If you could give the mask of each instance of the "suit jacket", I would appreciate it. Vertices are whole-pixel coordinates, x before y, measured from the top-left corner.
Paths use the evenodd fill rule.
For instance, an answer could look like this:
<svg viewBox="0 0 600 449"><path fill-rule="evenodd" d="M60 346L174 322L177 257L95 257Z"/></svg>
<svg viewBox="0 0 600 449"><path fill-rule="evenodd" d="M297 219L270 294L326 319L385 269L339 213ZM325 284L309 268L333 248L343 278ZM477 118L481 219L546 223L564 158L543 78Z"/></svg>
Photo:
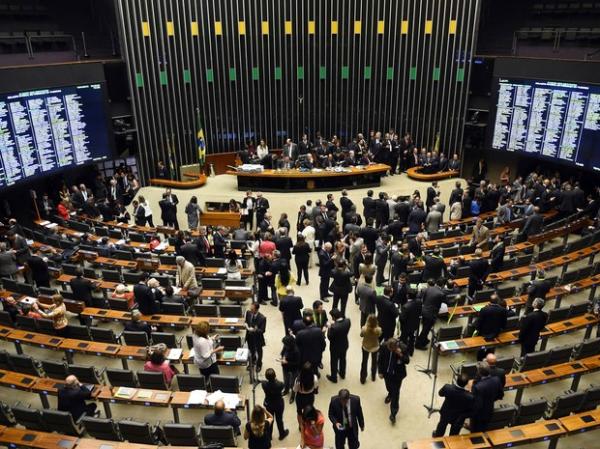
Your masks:
<svg viewBox="0 0 600 449"><path fill-rule="evenodd" d="M183 267L177 266L176 280L177 286L178 286L187 290L198 287L197 280L195 276L195 267L190 263L186 261Z"/></svg>
<svg viewBox="0 0 600 449"><path fill-rule="evenodd" d="M340 295L348 295L352 290L352 285L351 281L352 275L348 269L340 270L336 268L331 272L331 276L333 280L331 290L333 292Z"/></svg>
<svg viewBox="0 0 600 449"><path fill-rule="evenodd" d="M415 234L421 231L421 227L423 223L425 223L426 218L427 214L423 209L419 208L414 208L410 213L408 217L407 224L409 228L408 233Z"/></svg>
<svg viewBox="0 0 600 449"><path fill-rule="evenodd" d="M365 425L362 407L359 396L354 395L350 395L349 401L346 407L349 407L349 416L345 417L349 421L345 430L350 430L357 436L359 427L362 429ZM333 429L335 433L339 432L337 425L338 423L344 425L345 420L344 417L344 412L342 403L338 396L333 396L330 401L328 412L329 419L333 425Z"/></svg>
<svg viewBox="0 0 600 449"><path fill-rule="evenodd" d="M86 400L91 398L91 390L89 390L85 387L81 386L81 387L72 388L64 386L58 388L58 410L61 411L70 412L75 422L86 412Z"/></svg>
<svg viewBox="0 0 600 449"><path fill-rule="evenodd" d="M388 298L384 296L377 296L376 301L377 313L380 326L382 329L382 334L384 338L388 338L394 335L399 314L398 310L394 303Z"/></svg>
<svg viewBox="0 0 600 449"><path fill-rule="evenodd" d="M484 224L478 229L477 227L473 227L473 231L471 239L471 244L486 250L488 244L489 236L490 235L489 230Z"/></svg>
<svg viewBox="0 0 600 449"><path fill-rule="evenodd" d="M502 269L503 260L505 253L505 246L503 242L498 242L500 243L495 244L491 251L490 256L490 263L492 271L496 272Z"/></svg>
<svg viewBox="0 0 600 449"><path fill-rule="evenodd" d="M282 312L286 333L292 326L295 320L302 320L301 312L304 306L301 297L288 295L280 299L279 306L279 310Z"/></svg>
<svg viewBox="0 0 600 449"><path fill-rule="evenodd" d="M370 314L375 313L376 309L376 305L377 299L375 290L368 285L364 283L359 283L356 289L356 293L359 299L359 308L362 313Z"/></svg>
<svg viewBox="0 0 600 449"><path fill-rule="evenodd" d="M266 317L262 313L258 312L254 315L248 310L245 315L245 323L250 327L255 328L255 330L248 330L246 334L246 339L250 347L251 346L258 346L260 347L265 346L265 341L264 334L266 330Z"/></svg>
<svg viewBox="0 0 600 449"><path fill-rule="evenodd" d="M481 258L476 258L469 261L469 266L471 270L470 276L478 281L484 282L489 272L489 264L487 259Z"/></svg>
<svg viewBox="0 0 600 449"><path fill-rule="evenodd" d="M214 233L213 234L213 246L214 256L218 258L223 258L224 256L224 248L226 247L226 243L225 239L221 234L220 232L216 232Z"/></svg>
<svg viewBox="0 0 600 449"><path fill-rule="evenodd" d="M426 216L425 224L427 232L435 232L439 230L441 225L443 221L441 211L436 209L432 209Z"/></svg>
<svg viewBox="0 0 600 449"><path fill-rule="evenodd" d="M401 329L403 334L413 334L419 329L420 319L422 311L422 302L417 299L409 299L401 306L400 321Z"/></svg>
<svg viewBox="0 0 600 449"><path fill-rule="evenodd" d="M334 321L329 327L327 334L330 344L330 352L338 354L342 354L346 352L349 346L348 337L351 325L350 319L346 318L342 318L342 319Z"/></svg>
<svg viewBox="0 0 600 449"><path fill-rule="evenodd" d="M238 416L233 412L224 412L218 415L214 413L207 414L204 418L204 422L206 425L217 426L232 426L237 435L240 433L240 428L241 422Z"/></svg>
<svg viewBox="0 0 600 449"><path fill-rule="evenodd" d="M71 279L69 283L75 299L81 301L85 302L86 306L91 307L93 306L93 301L92 292L94 289L92 282L87 279L75 277Z"/></svg>
<svg viewBox="0 0 600 449"><path fill-rule="evenodd" d="M442 302L443 304L446 300L446 296L443 290L436 285L427 287L423 292L422 297L423 306L422 307L422 314L424 318L437 319Z"/></svg>
<svg viewBox="0 0 600 449"><path fill-rule="evenodd" d="M375 202L376 212L376 216L377 220L381 221L384 225L388 223L389 219L389 207L386 200L384 199L377 199Z"/></svg>
<svg viewBox="0 0 600 449"><path fill-rule="evenodd" d="M434 199L437 195L437 192L434 187L430 186L427 188L426 195L426 206L429 207L433 205L434 203Z"/></svg>
<svg viewBox="0 0 600 449"><path fill-rule="evenodd" d="M363 205L363 215L365 219L370 218L375 218L376 214L376 209L375 200L371 197L364 197L362 201Z"/></svg>
<svg viewBox="0 0 600 449"><path fill-rule="evenodd" d="M314 366L320 364L322 357L322 353L326 347L325 337L320 327L313 325L301 330L297 333L296 340L301 356L302 363L309 362Z"/></svg>
<svg viewBox="0 0 600 449"><path fill-rule="evenodd" d="M276 247L280 252L282 258L287 259L287 260L291 259L291 249L294 245L292 239L289 237L282 237L275 240Z"/></svg>
<svg viewBox="0 0 600 449"><path fill-rule="evenodd" d="M429 279L438 279L447 276L447 268L443 258L429 255L424 256L425 265L422 274L422 278L425 282Z"/></svg>
<svg viewBox="0 0 600 449"><path fill-rule="evenodd" d="M340 199L340 205L342 209L342 213L348 213L352 207L353 203L351 199L343 195Z"/></svg>
<svg viewBox="0 0 600 449"><path fill-rule="evenodd" d="M544 328L548 319L548 314L540 310L535 310L521 318L520 323L519 342L523 345L535 345L539 338L540 333Z"/></svg>
<svg viewBox="0 0 600 449"><path fill-rule="evenodd" d="M163 222L171 223L176 221L176 206L172 203L165 199L159 200L159 204L161 211L161 218Z"/></svg>
<svg viewBox="0 0 600 449"><path fill-rule="evenodd" d="M480 312L476 324L476 328L479 334L485 338L495 338L506 326L508 313L507 309L497 304L487 304Z"/></svg>
<svg viewBox="0 0 600 449"><path fill-rule="evenodd" d="M495 401L503 397L503 389L501 384L501 380L497 377L490 375L473 384L472 392L475 400L474 404L472 417L480 421L489 421L493 413L494 405Z"/></svg>
<svg viewBox="0 0 600 449"><path fill-rule="evenodd" d="M471 413L474 405L474 397L472 393L458 386L450 384L446 384L439 390L438 395L445 398L440 410L440 415L448 421L453 422L464 417L468 417Z"/></svg>
<svg viewBox="0 0 600 449"><path fill-rule="evenodd" d="M543 229L543 215L535 213L528 217L523 228L521 232L527 237L541 233Z"/></svg>
<svg viewBox="0 0 600 449"><path fill-rule="evenodd" d="M152 293L151 288L144 284L139 283L134 286L133 292L135 300L141 313L145 315L151 315L158 312L159 310L158 306L155 304L154 297Z"/></svg>
<svg viewBox="0 0 600 449"><path fill-rule="evenodd" d="M548 292L552 287L550 282L544 279L535 279L529 286L527 290L528 296L528 300L531 301L537 297L545 299Z"/></svg>
<svg viewBox="0 0 600 449"><path fill-rule="evenodd" d="M49 272L48 265L42 258L36 255L33 255L26 259L27 265L28 265L32 275L33 280L37 283L42 283L50 281L50 276ZM14 273L8 273L13 275Z"/></svg>
<svg viewBox="0 0 600 449"><path fill-rule="evenodd" d="M376 245L376 242L379 236L378 231L372 227L368 226L363 228L360 233L360 237L362 237L365 244L370 252L374 253Z"/></svg>
<svg viewBox="0 0 600 449"><path fill-rule="evenodd" d="M394 352L390 352L384 343L380 348L378 356L378 372L383 375L386 381L399 382L406 377L406 366L409 362L409 358L407 354L403 354L400 356Z"/></svg>
<svg viewBox="0 0 600 449"><path fill-rule="evenodd" d="M454 188L451 193L448 204L452 205L454 203L458 201L459 202L461 201L463 193L463 189L461 188Z"/></svg>
<svg viewBox="0 0 600 449"><path fill-rule="evenodd" d="M319 276L323 276L330 277L332 269L334 265L334 261L331 259L331 255L323 249L318 251L319 267Z"/></svg>
<svg viewBox="0 0 600 449"><path fill-rule="evenodd" d="M181 246L178 253L182 256L189 262L195 266L204 265L205 261L204 256L196 244L191 242L185 244Z"/></svg>

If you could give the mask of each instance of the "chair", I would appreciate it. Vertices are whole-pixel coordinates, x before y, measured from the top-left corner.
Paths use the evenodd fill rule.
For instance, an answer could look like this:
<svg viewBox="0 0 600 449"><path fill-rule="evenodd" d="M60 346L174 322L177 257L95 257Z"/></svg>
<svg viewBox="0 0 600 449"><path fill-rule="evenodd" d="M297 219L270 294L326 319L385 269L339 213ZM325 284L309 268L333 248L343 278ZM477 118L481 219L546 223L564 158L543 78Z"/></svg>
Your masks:
<svg viewBox="0 0 600 449"><path fill-rule="evenodd" d="M550 349L550 353L548 361L546 366L550 366L565 363L569 361L573 352L574 345L563 345L565 346L554 347Z"/></svg>
<svg viewBox="0 0 600 449"><path fill-rule="evenodd" d="M38 293L41 295L51 296L58 293L58 290L54 288L42 287L38 287Z"/></svg>
<svg viewBox="0 0 600 449"><path fill-rule="evenodd" d="M230 287L246 287L248 282L244 279L225 279L225 288Z"/></svg>
<svg viewBox="0 0 600 449"><path fill-rule="evenodd" d="M122 231L118 229L109 229L109 237L113 239L121 240L123 237Z"/></svg>
<svg viewBox="0 0 600 449"><path fill-rule="evenodd" d="M96 271L92 268L83 268L83 273L84 277L94 279L98 278L97 277Z"/></svg>
<svg viewBox="0 0 600 449"><path fill-rule="evenodd" d="M148 422L142 423L130 420L120 420L118 424L122 437L131 443L146 444L156 445L161 441L162 433L158 423L155 425L150 425Z"/></svg>
<svg viewBox="0 0 600 449"><path fill-rule="evenodd" d="M41 411L37 409L33 409L28 406L22 406L18 403L12 407L12 412L17 423L18 424L30 430L40 431L44 432L49 430L46 426L42 418Z"/></svg>
<svg viewBox="0 0 600 449"><path fill-rule="evenodd" d="M145 243L147 242L145 235L135 232L131 232L128 234L129 238L132 242Z"/></svg>
<svg viewBox="0 0 600 449"><path fill-rule="evenodd" d="M63 263L62 266L63 273L68 275L75 276L76 276L80 268L78 265L73 264Z"/></svg>
<svg viewBox="0 0 600 449"><path fill-rule="evenodd" d="M122 282L121 275L120 271L116 270L101 270L101 275L103 280L107 281L120 283Z"/></svg>
<svg viewBox="0 0 600 449"><path fill-rule="evenodd" d="M195 390L206 390L206 381L203 375L177 374L176 377L179 391L184 391L189 392Z"/></svg>
<svg viewBox="0 0 600 449"><path fill-rule="evenodd" d="M37 296L37 292L35 288L32 284L24 283L19 283L21 282L17 283L17 292L27 296L33 296L33 297Z"/></svg>
<svg viewBox="0 0 600 449"><path fill-rule="evenodd" d="M129 311L129 304L127 300L119 298L115 298L109 297L108 300L108 304L110 309L114 310L123 311Z"/></svg>
<svg viewBox="0 0 600 449"><path fill-rule="evenodd" d="M463 375L466 375L470 380L476 376L478 369L476 361L475 363L465 363L456 368L451 365L451 368L456 377Z"/></svg>
<svg viewBox="0 0 600 449"><path fill-rule="evenodd" d="M114 256L116 259L123 260L130 260L130 261L134 259L132 253L128 251L116 250L114 252Z"/></svg>
<svg viewBox="0 0 600 449"><path fill-rule="evenodd" d="M207 257L209 258L205 258L205 266L208 267L213 267L220 268L225 266L225 259L223 258L217 258Z"/></svg>
<svg viewBox="0 0 600 449"><path fill-rule="evenodd" d="M525 403L523 403L519 406L519 410L514 422L513 425L519 425L530 424L536 421L542 417L548 405L546 399L539 399L535 400L531 400Z"/></svg>
<svg viewBox="0 0 600 449"><path fill-rule="evenodd" d="M9 354L8 359L9 364L14 371L32 376L43 377L43 373L41 369L41 365L35 360L31 356L23 354Z"/></svg>
<svg viewBox="0 0 600 449"><path fill-rule="evenodd" d="M162 265L176 265L176 256L170 255L160 254L159 256L159 260Z"/></svg>
<svg viewBox="0 0 600 449"><path fill-rule="evenodd" d="M233 335L221 335L220 339L220 343L224 348L224 350L229 351L234 351L243 346L243 344L241 336Z"/></svg>
<svg viewBox="0 0 600 449"><path fill-rule="evenodd" d="M220 375L216 375L212 374L214 375L210 375L209 382L211 391L215 391L220 390L227 393L240 393L240 383L239 378L235 376Z"/></svg>
<svg viewBox="0 0 600 449"><path fill-rule="evenodd" d="M68 324L67 327L67 333L69 336L69 338L84 340L91 340L91 335L90 335L88 327L79 325Z"/></svg>
<svg viewBox="0 0 600 449"><path fill-rule="evenodd" d="M43 318L37 320L37 324L38 332L48 335L55 335L56 333L52 320L48 319L43 319Z"/></svg>
<svg viewBox="0 0 600 449"><path fill-rule="evenodd" d="M504 369L507 374L510 373L514 365L515 358L512 356L508 357L501 357L497 358L496 363L496 367L499 368Z"/></svg>
<svg viewBox="0 0 600 449"><path fill-rule="evenodd" d="M192 335L189 335L189 334L185 336L186 342L187 345L190 350L193 348L193 339Z"/></svg>
<svg viewBox="0 0 600 449"><path fill-rule="evenodd" d="M134 272L123 272L123 279L126 284L137 284L140 280L142 276L142 273Z"/></svg>
<svg viewBox="0 0 600 449"><path fill-rule="evenodd" d="M12 327L14 324L10 316L9 312L3 310L1 311L0 312L0 325L3 325L8 327Z"/></svg>
<svg viewBox="0 0 600 449"><path fill-rule="evenodd" d="M586 391L572 392L569 391L562 395L557 396L555 400L550 404L544 416L545 419L556 419L565 417L578 410L582 406Z"/></svg>
<svg viewBox="0 0 600 449"><path fill-rule="evenodd" d="M517 407L513 405L502 405L498 407L495 407L490 421L486 427L486 430L494 430L503 428L509 426L513 421L517 413Z"/></svg>
<svg viewBox="0 0 600 449"><path fill-rule="evenodd" d="M511 331L516 330L519 328L520 322L520 317L515 315L516 316L510 316L507 318L507 322L504 331Z"/></svg>
<svg viewBox="0 0 600 449"><path fill-rule="evenodd" d="M219 443L227 447L235 447L237 444L235 435L233 427L229 426L216 426L200 425L200 432L203 444L210 444Z"/></svg>
<svg viewBox="0 0 600 449"><path fill-rule="evenodd" d="M220 305L219 308L219 315L222 317L238 318L242 318L243 316L243 311L242 306L238 305Z"/></svg>
<svg viewBox="0 0 600 449"><path fill-rule="evenodd" d="M585 301L577 303L569 305L571 306L569 311L568 318L573 318L578 316L583 315L589 311L591 305L589 301Z"/></svg>
<svg viewBox="0 0 600 449"><path fill-rule="evenodd" d="M166 332L152 332L152 338L153 344L163 343L169 348L179 348L181 344L182 337L178 337L174 334Z"/></svg>
<svg viewBox="0 0 600 449"><path fill-rule="evenodd" d="M218 317L218 309L217 305L211 304L193 304L193 312L195 316L202 317Z"/></svg>
<svg viewBox="0 0 600 449"><path fill-rule="evenodd" d="M135 388L139 385L137 381L135 375L132 370L117 369L113 369L107 368L106 371L107 378L112 386L119 386Z"/></svg>
<svg viewBox="0 0 600 449"><path fill-rule="evenodd" d="M170 302L163 302L161 305L161 310L163 314L170 315L182 315L180 316L186 315L186 310L184 304L180 303Z"/></svg>
<svg viewBox="0 0 600 449"><path fill-rule="evenodd" d="M0 402L0 425L7 426L12 426L16 424L16 420L13 414L11 409L8 405L3 402Z"/></svg>
<svg viewBox="0 0 600 449"><path fill-rule="evenodd" d="M154 278L159 282L160 286L165 287L171 285L171 286L175 284L175 279L173 276L167 275L155 275Z"/></svg>
<svg viewBox="0 0 600 449"><path fill-rule="evenodd" d="M96 327L90 327L91 336L94 341L112 344L119 344L119 339L112 329Z"/></svg>
<svg viewBox="0 0 600 449"><path fill-rule="evenodd" d="M150 342L148 336L146 332L128 331L124 331L121 335L125 345L134 346L149 346Z"/></svg>
<svg viewBox="0 0 600 449"><path fill-rule="evenodd" d="M186 446L192 446L197 447L201 446L200 436L198 427L191 424L185 424L165 423L163 426L164 435L169 445Z"/></svg>
<svg viewBox="0 0 600 449"><path fill-rule="evenodd" d="M47 360L43 360L41 363L43 370L47 377L63 380L68 376L68 367L66 363L62 362L58 362Z"/></svg>
<svg viewBox="0 0 600 449"><path fill-rule="evenodd" d="M81 436L83 432L82 426L75 422L70 412L48 409L44 409L42 412L42 419L48 428L63 434L75 436Z"/></svg>
<svg viewBox="0 0 600 449"><path fill-rule="evenodd" d="M548 323L554 323L560 321L566 320L569 316L570 308L570 306L563 306L565 307L561 307L549 310L548 317Z"/></svg>
<svg viewBox="0 0 600 449"><path fill-rule="evenodd" d="M575 347L574 353L573 355L573 359L581 359L589 357L596 355L600 353L600 336L599 338L589 339L583 341L582 343Z"/></svg>
<svg viewBox="0 0 600 449"><path fill-rule="evenodd" d="M30 331L33 332L37 332L37 328L36 321L34 318L27 316L21 315L17 315L16 318L16 325L22 330Z"/></svg>
<svg viewBox="0 0 600 449"><path fill-rule="evenodd" d="M497 294L502 298L507 298L515 295L515 290L517 289L513 286L507 286L503 287L500 287L496 289Z"/></svg>
<svg viewBox="0 0 600 449"><path fill-rule="evenodd" d="M437 336L437 340L438 342L453 340L462 338L463 327L459 325L456 326L442 327L438 329Z"/></svg>
<svg viewBox="0 0 600 449"><path fill-rule="evenodd" d="M99 370L93 366L88 366L73 364L68 364L68 374L74 375L78 378L81 383L86 384L104 384L104 369Z"/></svg>
<svg viewBox="0 0 600 449"><path fill-rule="evenodd" d="M94 229L95 234L98 236L103 237L107 237L109 236L109 232L108 228L100 226L96 226Z"/></svg>
<svg viewBox="0 0 600 449"><path fill-rule="evenodd" d="M526 354L526 355L517 361L517 368L521 371L527 371L540 368L547 366L547 363L550 356L550 351L539 351Z"/></svg>
<svg viewBox="0 0 600 449"><path fill-rule="evenodd" d="M217 278L203 277L201 280L201 284L203 289L216 290L220 290L224 289L224 280L219 278Z"/></svg>
<svg viewBox="0 0 600 449"><path fill-rule="evenodd" d="M476 291L473 298L473 302L475 303L487 301L491 298L492 294L495 293L495 289L483 289L485 290Z"/></svg>
<svg viewBox="0 0 600 449"><path fill-rule="evenodd" d="M138 371L137 374L139 385L142 388L157 390L170 390L166 383L164 376L162 372L158 372Z"/></svg>
<svg viewBox="0 0 600 449"><path fill-rule="evenodd" d="M600 405L600 387L592 385L585 390L585 396L580 407L576 412L580 412L589 411L595 409Z"/></svg>
<svg viewBox="0 0 600 449"><path fill-rule="evenodd" d="M84 416L81 421L82 424L87 434L94 438L103 440L118 441L123 441L123 437L121 435L117 424L111 419L107 419Z"/></svg>

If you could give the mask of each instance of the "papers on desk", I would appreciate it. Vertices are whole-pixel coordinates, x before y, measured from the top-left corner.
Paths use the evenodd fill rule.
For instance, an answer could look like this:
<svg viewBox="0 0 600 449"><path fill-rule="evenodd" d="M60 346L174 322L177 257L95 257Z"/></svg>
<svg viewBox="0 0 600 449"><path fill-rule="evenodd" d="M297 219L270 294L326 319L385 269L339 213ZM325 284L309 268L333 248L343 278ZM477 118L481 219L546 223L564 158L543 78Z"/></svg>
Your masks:
<svg viewBox="0 0 600 449"><path fill-rule="evenodd" d="M193 359L195 356L195 352L194 348L191 348L189 352L189 359Z"/></svg>
<svg viewBox="0 0 600 449"><path fill-rule="evenodd" d="M562 287L568 292L572 291L571 290L571 285L569 284L565 285Z"/></svg>
<svg viewBox="0 0 600 449"><path fill-rule="evenodd" d="M214 406L215 403L220 400L223 400L226 408L232 409L236 408L240 401L239 395L231 393L224 393L220 390L218 390L205 397L209 405Z"/></svg>
<svg viewBox="0 0 600 449"><path fill-rule="evenodd" d="M58 224L56 223L49 223L46 225L43 226L47 228L49 229L52 229L58 226Z"/></svg>
<svg viewBox="0 0 600 449"><path fill-rule="evenodd" d="M123 239L118 240L115 244L118 245L123 245L127 242Z"/></svg>
<svg viewBox="0 0 600 449"><path fill-rule="evenodd" d="M187 404L204 404L206 400L208 394L206 390L195 390L191 391L188 399Z"/></svg>
<svg viewBox="0 0 600 449"><path fill-rule="evenodd" d="M137 394L137 399L151 399L152 397L152 391L148 390L139 390Z"/></svg>
<svg viewBox="0 0 600 449"><path fill-rule="evenodd" d="M39 225L43 226L46 226L50 224L50 222L46 220L42 220L44 221L40 221L39 224Z"/></svg>
<svg viewBox="0 0 600 449"><path fill-rule="evenodd" d="M486 303L478 303L480 304L476 304L472 305L472 308L476 311L478 312L483 309L486 305Z"/></svg>
<svg viewBox="0 0 600 449"><path fill-rule="evenodd" d="M236 352L237 351L223 351L223 355L222 358L225 359L231 359L235 358Z"/></svg>
<svg viewBox="0 0 600 449"><path fill-rule="evenodd" d="M167 355L167 359L170 360L178 360L181 358L183 351L183 349L179 348L171 348L168 353Z"/></svg>
<svg viewBox="0 0 600 449"><path fill-rule="evenodd" d="M237 324L239 322L239 318L226 318L225 321L225 323L230 324Z"/></svg>
<svg viewBox="0 0 600 449"><path fill-rule="evenodd" d="M29 305L32 305L37 302L37 299L32 297L27 296L27 297L22 298L20 301L21 303L25 303Z"/></svg>
<svg viewBox="0 0 600 449"><path fill-rule="evenodd" d="M168 242L162 242L153 249L156 251L162 251L168 248Z"/></svg>
<svg viewBox="0 0 600 449"><path fill-rule="evenodd" d="M247 362L249 357L249 349L247 348L239 348L236 350L235 357L236 361L245 362Z"/></svg>
<svg viewBox="0 0 600 449"><path fill-rule="evenodd" d="M225 288L226 292L227 290L232 291L251 291L252 289L252 287L248 286L226 286Z"/></svg>
<svg viewBox="0 0 600 449"><path fill-rule="evenodd" d="M221 274L226 274L227 272L226 268L222 267L217 269L217 274L223 275Z"/></svg>
<svg viewBox="0 0 600 449"><path fill-rule="evenodd" d="M180 287L172 287L173 289L173 291L175 295L179 294L179 292L183 289Z"/></svg>
<svg viewBox="0 0 600 449"><path fill-rule="evenodd" d="M133 397L137 390L135 388L123 387L119 387L114 394L115 397L125 399L130 399Z"/></svg>
<svg viewBox="0 0 600 449"><path fill-rule="evenodd" d="M442 350L454 350L459 348L459 345L454 341L446 341L440 343L440 348L441 346Z"/></svg>

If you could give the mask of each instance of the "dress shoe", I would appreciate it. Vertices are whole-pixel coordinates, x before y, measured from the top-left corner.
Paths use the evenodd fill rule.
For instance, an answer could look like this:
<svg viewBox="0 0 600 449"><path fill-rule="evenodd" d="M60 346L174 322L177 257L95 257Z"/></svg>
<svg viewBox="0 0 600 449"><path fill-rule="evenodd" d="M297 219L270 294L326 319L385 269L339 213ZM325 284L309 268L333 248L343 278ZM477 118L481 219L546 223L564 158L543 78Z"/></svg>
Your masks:
<svg viewBox="0 0 600 449"><path fill-rule="evenodd" d="M373 382L374 381L376 380L376 374L374 373L372 373L371 377Z"/></svg>
<svg viewBox="0 0 600 449"><path fill-rule="evenodd" d="M339 373L339 377L342 379L345 379L345 374L343 374Z"/></svg>
<svg viewBox="0 0 600 449"><path fill-rule="evenodd" d="M384 401L385 404L389 404L391 401L391 399L389 395L387 396L386 397Z"/></svg>
<svg viewBox="0 0 600 449"><path fill-rule="evenodd" d="M326 377L329 381L333 383L337 383L337 378L334 378L330 375L326 375Z"/></svg>
<svg viewBox="0 0 600 449"><path fill-rule="evenodd" d="M289 435L289 430L287 429L279 436L279 440L283 440L284 439Z"/></svg>
<svg viewBox="0 0 600 449"><path fill-rule="evenodd" d="M389 419L392 424L395 424L396 422L396 416L392 414L392 415L389 416Z"/></svg>
<svg viewBox="0 0 600 449"><path fill-rule="evenodd" d="M327 303L329 302L329 299L327 297L323 297L321 300L322 302Z"/></svg>
<svg viewBox="0 0 600 449"><path fill-rule="evenodd" d="M366 380L366 378L362 378L361 376L360 381L360 383L363 384L365 384Z"/></svg>

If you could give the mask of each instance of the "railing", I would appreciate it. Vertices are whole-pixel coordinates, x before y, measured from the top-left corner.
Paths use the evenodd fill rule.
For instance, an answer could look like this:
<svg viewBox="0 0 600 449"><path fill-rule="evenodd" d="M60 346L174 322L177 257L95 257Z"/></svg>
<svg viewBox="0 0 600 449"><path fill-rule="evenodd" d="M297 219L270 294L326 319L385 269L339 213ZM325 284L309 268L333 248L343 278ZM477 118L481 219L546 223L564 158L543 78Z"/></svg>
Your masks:
<svg viewBox="0 0 600 449"><path fill-rule="evenodd" d="M567 42L580 41L584 39L596 40L600 42L600 28L587 29L583 28L534 28L532 29L521 29L514 32L513 36L512 55L517 55L519 43L521 41L536 38L540 41L552 42L552 47L554 52L559 52L562 42ZM590 56L593 54L589 54L585 56Z"/></svg>

